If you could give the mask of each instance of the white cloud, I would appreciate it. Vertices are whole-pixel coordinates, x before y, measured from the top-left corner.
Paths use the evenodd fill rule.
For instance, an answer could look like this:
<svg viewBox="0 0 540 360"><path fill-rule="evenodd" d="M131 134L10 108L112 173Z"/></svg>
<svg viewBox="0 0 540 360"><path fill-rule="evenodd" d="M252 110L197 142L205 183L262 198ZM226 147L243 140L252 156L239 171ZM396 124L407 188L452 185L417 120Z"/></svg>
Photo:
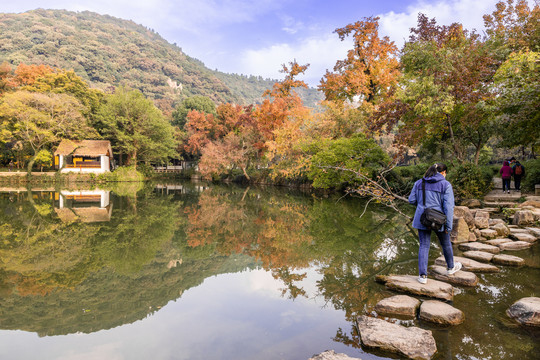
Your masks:
<svg viewBox="0 0 540 360"><path fill-rule="evenodd" d="M241 71L248 74L255 74L274 79L282 79L284 75L278 72L282 69L281 64L287 64L295 59L301 66L309 62L310 66L303 77L298 78L305 81L312 86L317 86L320 80L327 70L333 68L337 60L345 57L347 50L351 47L348 41L341 42L335 34L329 34L319 37L314 37L308 38L296 44L289 44L283 43L260 49L253 49L245 51L241 57L241 61L238 67L244 70Z"/></svg>

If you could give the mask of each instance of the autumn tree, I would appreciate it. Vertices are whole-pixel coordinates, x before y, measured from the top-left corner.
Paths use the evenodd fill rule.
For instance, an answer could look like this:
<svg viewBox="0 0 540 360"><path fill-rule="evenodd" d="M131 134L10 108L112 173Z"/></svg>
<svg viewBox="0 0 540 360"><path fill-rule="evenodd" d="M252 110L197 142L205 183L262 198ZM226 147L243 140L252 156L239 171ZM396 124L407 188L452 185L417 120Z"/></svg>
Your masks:
<svg viewBox="0 0 540 360"><path fill-rule="evenodd" d="M116 152L127 155L127 164L136 166L137 162L167 161L169 157L175 156L175 145L172 127L150 100L146 99L141 92L120 87L112 94L105 98L105 102L98 111L97 119L101 134L106 138L111 140L112 145Z"/></svg>
<svg viewBox="0 0 540 360"><path fill-rule="evenodd" d="M399 76L398 48L387 36L380 38L378 30L378 17L368 17L363 20L335 30L339 37L343 41L350 36L353 41L353 48L349 50L345 59L337 61L333 72L327 71L322 80L319 89L324 93L327 100L347 100L351 102L356 100L370 104L376 104L383 100L392 90L397 83Z"/></svg>
<svg viewBox="0 0 540 360"><path fill-rule="evenodd" d="M83 108L82 104L74 97L66 94L42 94L20 90L15 92L6 94L1 98L0 107L1 131L2 141L20 142L31 151L32 156L27 166L28 172L31 172L37 155L42 149L58 144L62 138L82 139L97 136L96 132L91 128L82 114Z"/></svg>
<svg viewBox="0 0 540 360"><path fill-rule="evenodd" d="M402 123L398 128L398 142L414 147L435 140L443 151L448 150L459 161L467 161L467 147L474 146L474 163L478 162L480 151L490 138L494 130L492 122L494 110L492 101L495 95L491 86L496 67L496 63L489 48L478 35L464 30L461 24L455 23L449 26L439 26L434 19L429 20L424 14L419 14L417 28L411 29L411 37L404 46L401 57L403 76L393 101L380 107L375 114L375 123L390 130L401 121Z"/></svg>
<svg viewBox="0 0 540 360"><path fill-rule="evenodd" d="M499 1L496 5L496 9L492 14L488 14L483 17L487 35L494 46L498 48L500 56L504 58L511 52L528 49L536 52L540 51L540 5L538 2L531 8L526 0L508 0L504 1Z"/></svg>
<svg viewBox="0 0 540 360"><path fill-rule="evenodd" d="M13 75L13 71L11 67L7 62L3 62L0 66L0 95L1 95L5 92L13 88L13 80L12 82Z"/></svg>
<svg viewBox="0 0 540 360"><path fill-rule="evenodd" d="M17 66L15 70L15 75L13 80L16 86L20 86L31 85L35 83L37 79L44 76L44 75L53 73L54 70L50 67L42 64L38 65L27 65L22 63Z"/></svg>

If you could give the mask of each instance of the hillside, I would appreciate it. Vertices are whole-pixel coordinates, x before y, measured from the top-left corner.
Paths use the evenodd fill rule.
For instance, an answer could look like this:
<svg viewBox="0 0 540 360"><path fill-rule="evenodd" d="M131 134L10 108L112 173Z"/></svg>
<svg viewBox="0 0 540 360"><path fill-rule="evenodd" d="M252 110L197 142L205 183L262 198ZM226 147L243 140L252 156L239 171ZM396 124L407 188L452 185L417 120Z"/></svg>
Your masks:
<svg viewBox="0 0 540 360"><path fill-rule="evenodd" d="M233 102L244 104L259 102L263 91L272 86L273 81L260 78L220 73L206 68L202 62L185 54L180 47L169 43L153 30L130 21L90 12L73 12L62 10L47 10L40 9L19 14L0 14L0 63L6 61L15 66L22 62L28 64L45 64L56 68L73 69L76 73L95 87L106 90L113 86L124 85L140 90L165 112L169 112L178 101L191 95L202 95L210 97L215 102ZM321 96L311 89L311 94L306 99Z"/></svg>

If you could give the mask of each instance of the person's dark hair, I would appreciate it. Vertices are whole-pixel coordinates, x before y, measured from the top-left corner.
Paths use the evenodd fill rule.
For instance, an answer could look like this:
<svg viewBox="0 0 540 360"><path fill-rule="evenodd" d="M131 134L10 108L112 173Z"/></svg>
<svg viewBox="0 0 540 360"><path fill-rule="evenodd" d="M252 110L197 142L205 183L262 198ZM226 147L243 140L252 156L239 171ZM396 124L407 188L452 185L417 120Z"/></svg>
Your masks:
<svg viewBox="0 0 540 360"><path fill-rule="evenodd" d="M442 163L435 163L435 164L429 167L424 175L424 178L432 177L438 173L445 171L447 171L447 167L446 164Z"/></svg>

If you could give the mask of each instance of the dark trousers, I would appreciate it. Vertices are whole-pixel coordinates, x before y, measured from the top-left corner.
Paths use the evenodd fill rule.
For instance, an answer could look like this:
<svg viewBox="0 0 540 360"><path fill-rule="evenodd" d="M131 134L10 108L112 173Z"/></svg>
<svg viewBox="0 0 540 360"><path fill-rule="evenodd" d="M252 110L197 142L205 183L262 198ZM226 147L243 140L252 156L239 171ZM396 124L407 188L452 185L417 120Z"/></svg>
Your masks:
<svg viewBox="0 0 540 360"><path fill-rule="evenodd" d="M508 191L510 190L510 186L511 178L505 179L504 178L502 179L503 193L504 191Z"/></svg>
<svg viewBox="0 0 540 360"><path fill-rule="evenodd" d="M418 229L419 240L420 244L418 257L418 261L419 275L427 275L427 267L429 255L430 242L431 236L431 230L422 230ZM450 269L454 267L454 262L452 245L451 243L449 234L444 232L439 232L435 231L441 245L445 259L447 264L447 268Z"/></svg>
<svg viewBox="0 0 540 360"><path fill-rule="evenodd" d="M516 176L514 176L515 188L516 190L520 190L521 176L514 175Z"/></svg>

